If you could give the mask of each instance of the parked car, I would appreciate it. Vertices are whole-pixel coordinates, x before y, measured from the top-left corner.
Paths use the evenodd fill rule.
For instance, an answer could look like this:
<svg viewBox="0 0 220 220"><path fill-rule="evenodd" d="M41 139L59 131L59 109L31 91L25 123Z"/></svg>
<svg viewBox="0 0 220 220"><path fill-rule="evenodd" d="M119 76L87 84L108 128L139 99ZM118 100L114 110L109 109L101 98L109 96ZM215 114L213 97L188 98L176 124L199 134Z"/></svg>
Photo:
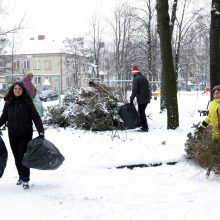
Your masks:
<svg viewBox="0 0 220 220"><path fill-rule="evenodd" d="M58 95L55 93L49 93L45 95L40 94L42 95L39 95L40 100L45 102L49 101L58 100Z"/></svg>

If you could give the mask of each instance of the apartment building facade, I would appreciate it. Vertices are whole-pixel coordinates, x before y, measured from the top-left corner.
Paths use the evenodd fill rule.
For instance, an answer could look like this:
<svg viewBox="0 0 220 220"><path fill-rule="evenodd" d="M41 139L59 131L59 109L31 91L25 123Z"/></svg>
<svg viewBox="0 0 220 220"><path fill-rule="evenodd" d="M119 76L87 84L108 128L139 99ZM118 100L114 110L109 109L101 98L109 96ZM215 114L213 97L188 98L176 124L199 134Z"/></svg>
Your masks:
<svg viewBox="0 0 220 220"><path fill-rule="evenodd" d="M34 76L34 82L33 82L38 90L41 91L45 87L49 87L47 88L53 90L56 92L62 94L66 89L66 76L68 73L65 67L65 53L49 53L38 53L18 54L18 53L11 55L4 55L5 65L5 72L4 72L6 87L12 83L17 80L21 79L26 73L32 72ZM45 81L48 84L44 84Z"/></svg>
<svg viewBox="0 0 220 220"><path fill-rule="evenodd" d="M13 51L11 49L7 51L0 56L0 90L7 88L15 81L21 79L26 73L32 72L34 76L34 83L38 91L41 92L46 87L51 90L55 91L58 94L62 94L75 84L73 80L75 74L77 73L77 76L80 80L80 85L83 84L84 79L88 70L87 65L82 65L75 71L74 66L70 65L72 57L64 51L61 47L56 44L52 42L42 41L30 41L25 47L21 47ZM78 59L82 61L83 59L85 64L87 63L87 58L83 57L76 57L75 61Z"/></svg>

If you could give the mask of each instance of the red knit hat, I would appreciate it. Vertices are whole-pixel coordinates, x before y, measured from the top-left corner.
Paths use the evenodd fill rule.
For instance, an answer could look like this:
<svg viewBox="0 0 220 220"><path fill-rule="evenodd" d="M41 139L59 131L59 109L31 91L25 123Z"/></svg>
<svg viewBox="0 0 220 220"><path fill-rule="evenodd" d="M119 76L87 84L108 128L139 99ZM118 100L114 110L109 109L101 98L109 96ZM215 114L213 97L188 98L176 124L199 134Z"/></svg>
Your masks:
<svg viewBox="0 0 220 220"><path fill-rule="evenodd" d="M138 66L133 66L132 69L132 73L135 73L140 72Z"/></svg>

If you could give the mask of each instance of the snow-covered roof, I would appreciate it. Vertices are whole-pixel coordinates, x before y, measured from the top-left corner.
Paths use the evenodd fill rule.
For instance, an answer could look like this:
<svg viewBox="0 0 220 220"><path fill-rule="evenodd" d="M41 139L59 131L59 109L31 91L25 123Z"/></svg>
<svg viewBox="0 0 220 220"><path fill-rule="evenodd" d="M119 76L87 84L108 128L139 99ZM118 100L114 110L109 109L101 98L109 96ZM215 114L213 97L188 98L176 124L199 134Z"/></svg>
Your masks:
<svg viewBox="0 0 220 220"><path fill-rule="evenodd" d="M30 54L49 53L58 53L65 52L62 42L60 42L53 40L45 40L47 39L42 40L38 40L34 39L36 40L28 40L18 45L15 44L14 50L14 54ZM3 52L5 54L11 54L12 48L7 46Z"/></svg>

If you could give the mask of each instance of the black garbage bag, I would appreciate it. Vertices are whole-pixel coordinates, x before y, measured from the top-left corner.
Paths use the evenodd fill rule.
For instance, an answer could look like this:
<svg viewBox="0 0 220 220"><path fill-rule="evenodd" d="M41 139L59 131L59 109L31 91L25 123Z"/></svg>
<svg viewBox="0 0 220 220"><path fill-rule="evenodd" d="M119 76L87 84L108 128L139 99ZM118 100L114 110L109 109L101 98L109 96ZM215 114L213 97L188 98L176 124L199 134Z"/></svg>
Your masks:
<svg viewBox="0 0 220 220"><path fill-rule="evenodd" d="M25 154L22 162L24 166L31 168L33 168L43 170L54 170L58 168L63 162L65 158L55 146L55 145L46 139L43 139L39 137L35 138L30 141L29 142L27 146L27 150Z"/></svg>
<svg viewBox="0 0 220 220"><path fill-rule="evenodd" d="M120 117L121 117L124 122L126 128L129 129L133 129L141 126L140 119L139 115L134 105L132 105L128 103L120 107L119 112Z"/></svg>
<svg viewBox="0 0 220 220"><path fill-rule="evenodd" d="M1 137L0 135L0 178L1 178L4 172L7 162L8 156L8 152L4 142L2 138Z"/></svg>

